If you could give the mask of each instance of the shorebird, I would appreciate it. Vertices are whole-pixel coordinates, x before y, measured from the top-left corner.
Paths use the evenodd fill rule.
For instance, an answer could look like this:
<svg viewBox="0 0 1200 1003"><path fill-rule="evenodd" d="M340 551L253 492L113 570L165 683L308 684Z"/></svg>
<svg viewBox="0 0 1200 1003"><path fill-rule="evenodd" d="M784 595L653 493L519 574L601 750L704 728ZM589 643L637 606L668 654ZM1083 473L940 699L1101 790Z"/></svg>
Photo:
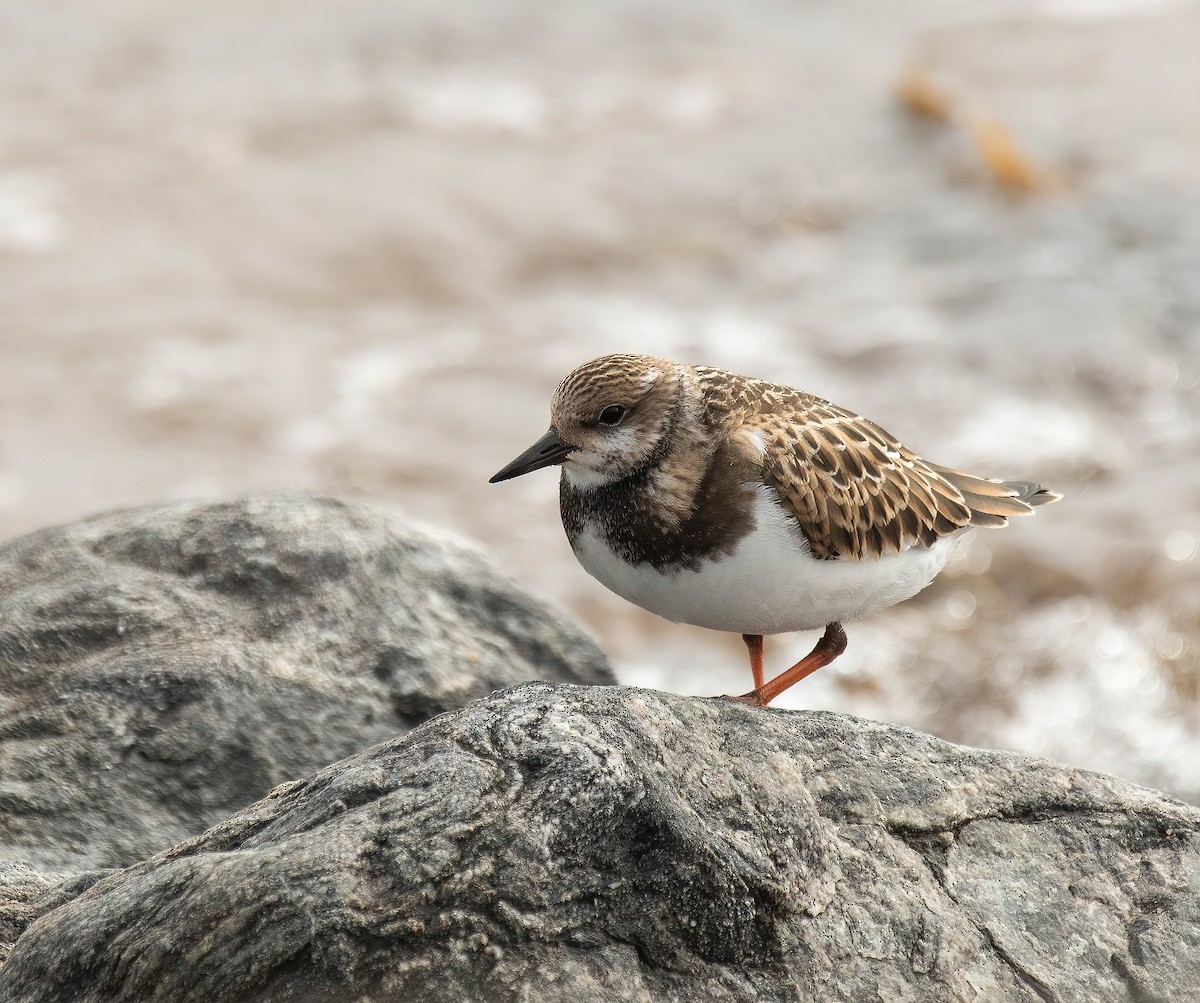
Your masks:
<svg viewBox="0 0 1200 1003"><path fill-rule="evenodd" d="M490 479L493 484L551 465L561 465L560 512L570 545L583 568L616 594L669 620L743 635L755 688L735 699L764 707L783 691L842 654L847 643L842 624L912 597L934 580L963 534L974 527L996 528L1062 496L1030 481L988 479L925 460L865 417L800 390L703 366L691 366L644 355L606 355L583 364L563 379L551 399L551 429ZM763 636L824 627L824 633L810 654L769 681L763 677Z"/></svg>

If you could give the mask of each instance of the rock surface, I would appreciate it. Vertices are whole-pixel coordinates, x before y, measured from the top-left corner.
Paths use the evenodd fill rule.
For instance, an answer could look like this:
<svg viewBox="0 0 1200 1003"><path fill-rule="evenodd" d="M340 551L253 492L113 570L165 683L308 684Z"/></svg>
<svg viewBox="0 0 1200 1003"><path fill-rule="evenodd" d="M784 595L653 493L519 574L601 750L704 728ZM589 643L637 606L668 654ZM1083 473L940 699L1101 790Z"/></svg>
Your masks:
<svg viewBox="0 0 1200 1003"><path fill-rule="evenodd" d="M536 1001L1054 1000L1194 1001L1200 973L1200 811L1121 781L1011 754L960 748L902 728L824 713L763 711L727 703L624 688L590 688L534 683L503 692L277 790L200 837L108 877L39 918L20 939L0 977L0 997L15 1003L149 1001Z"/></svg>
<svg viewBox="0 0 1200 1003"><path fill-rule="evenodd" d="M18 862L0 861L0 966L6 960L14 942L36 915L36 902L47 899L49 890L61 881L62 875L44 873Z"/></svg>
<svg viewBox="0 0 1200 1003"><path fill-rule="evenodd" d="M218 503L185 503L121 511L25 536L0 546L0 859L63 872L128 865L206 829L272 789L504 686L531 679L606 683L613 680L603 655L580 631L461 544L403 527L382 512L326 498L271 494Z"/></svg>

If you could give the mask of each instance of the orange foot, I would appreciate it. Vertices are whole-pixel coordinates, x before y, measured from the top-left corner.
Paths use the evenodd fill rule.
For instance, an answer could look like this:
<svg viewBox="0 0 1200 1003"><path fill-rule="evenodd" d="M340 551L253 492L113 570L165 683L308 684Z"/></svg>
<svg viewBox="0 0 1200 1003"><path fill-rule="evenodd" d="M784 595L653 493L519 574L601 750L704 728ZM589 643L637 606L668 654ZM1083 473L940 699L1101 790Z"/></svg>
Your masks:
<svg viewBox="0 0 1200 1003"><path fill-rule="evenodd" d="M842 624L835 622L827 625L825 632L810 653L789 669L767 682L762 683L762 638L758 635L743 635L749 652L756 689L739 696L725 696L726 700L758 707L766 707L776 697L796 683L832 661L846 650L847 640Z"/></svg>

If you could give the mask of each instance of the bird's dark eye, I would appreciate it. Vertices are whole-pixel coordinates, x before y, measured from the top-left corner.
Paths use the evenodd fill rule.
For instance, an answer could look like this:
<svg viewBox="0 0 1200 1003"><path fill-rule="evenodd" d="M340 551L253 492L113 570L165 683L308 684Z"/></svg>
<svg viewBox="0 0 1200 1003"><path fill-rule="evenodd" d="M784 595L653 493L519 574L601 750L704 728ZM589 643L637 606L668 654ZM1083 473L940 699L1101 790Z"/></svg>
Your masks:
<svg viewBox="0 0 1200 1003"><path fill-rule="evenodd" d="M598 418L599 422L605 425L614 426L618 424L627 412L627 409L623 406L614 404L606 407L602 410Z"/></svg>

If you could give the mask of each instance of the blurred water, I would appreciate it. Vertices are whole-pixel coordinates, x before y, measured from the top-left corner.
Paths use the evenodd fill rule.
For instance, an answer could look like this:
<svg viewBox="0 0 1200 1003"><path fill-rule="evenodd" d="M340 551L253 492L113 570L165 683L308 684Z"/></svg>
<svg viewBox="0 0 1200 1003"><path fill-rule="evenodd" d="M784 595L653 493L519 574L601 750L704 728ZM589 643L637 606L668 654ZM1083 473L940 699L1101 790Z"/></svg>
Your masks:
<svg viewBox="0 0 1200 1003"><path fill-rule="evenodd" d="M972 538L946 576L915 601L850 628L848 654L779 701L900 721L958 741L1031 750L1200 799L1197 704L1200 692L1200 118L1200 6L1193 2L852 3L473 3L444 7L376 2L212 5L116 0L99 8L0 3L0 366L0 533L7 536L114 505L272 486L304 486L372 499L476 538L534 589L557 597L593 628L626 681L698 693L744 691L749 682L739 639L664 623L609 596L575 565L558 526L552 473L489 488L485 479L545 429L547 399L559 377L583 359L612 349L653 352L789 382L865 412L933 459L996 476L1037 478L1066 493L1065 502L1003 532ZM1004 192L982 154L977 124L1001 122L1045 182L1034 194ZM944 123L913 117L896 97L898 83L913 72L930 81L950 107ZM812 646L809 636L770 640L768 665L782 668Z"/></svg>

